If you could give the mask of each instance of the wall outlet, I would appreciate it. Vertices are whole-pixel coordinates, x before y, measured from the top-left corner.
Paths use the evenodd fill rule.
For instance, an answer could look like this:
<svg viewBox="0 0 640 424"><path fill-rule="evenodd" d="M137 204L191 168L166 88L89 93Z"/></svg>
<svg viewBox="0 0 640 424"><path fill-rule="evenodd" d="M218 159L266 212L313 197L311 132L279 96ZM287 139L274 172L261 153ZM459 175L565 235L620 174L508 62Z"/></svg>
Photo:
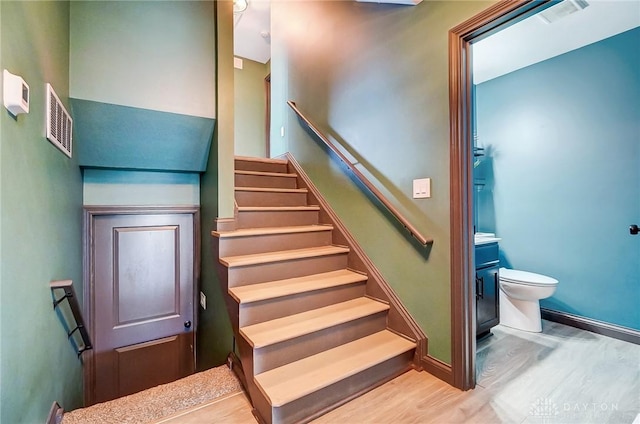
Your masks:
<svg viewBox="0 0 640 424"><path fill-rule="evenodd" d="M203 309L206 310L206 297L204 293L202 292L200 292L200 304Z"/></svg>
<svg viewBox="0 0 640 424"><path fill-rule="evenodd" d="M413 199L420 198L431 198L431 178L424 178L422 179L413 179Z"/></svg>

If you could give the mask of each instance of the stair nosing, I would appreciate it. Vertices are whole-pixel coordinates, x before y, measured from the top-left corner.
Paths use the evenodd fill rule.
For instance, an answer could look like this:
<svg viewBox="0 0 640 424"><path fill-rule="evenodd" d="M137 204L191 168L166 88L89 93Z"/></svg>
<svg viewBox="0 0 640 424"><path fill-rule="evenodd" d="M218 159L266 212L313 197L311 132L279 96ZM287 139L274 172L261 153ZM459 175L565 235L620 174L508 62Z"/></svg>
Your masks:
<svg viewBox="0 0 640 424"><path fill-rule="evenodd" d="M312 224L310 225L291 226L281 227L260 227L244 228L227 231L211 231L211 236L222 238L229 238L273 235L284 234L291 234L313 232L332 231L334 227L329 224Z"/></svg>
<svg viewBox="0 0 640 424"><path fill-rule="evenodd" d="M320 207L317 205L308 205L304 206L238 206L238 211L253 212L262 212L260 211L269 212L275 212L298 211L319 211Z"/></svg>
<svg viewBox="0 0 640 424"><path fill-rule="evenodd" d="M343 324L388 311L390 306L381 302L363 296L358 298L303 312L271 320L242 327L239 329L240 333L254 349L259 349Z"/></svg>
<svg viewBox="0 0 640 424"><path fill-rule="evenodd" d="M230 268L270 263L281 262L292 260L343 254L349 253L350 249L346 247L334 245L320 246L316 247L278 251L260 253L245 255L235 255L218 258L221 263Z"/></svg>
<svg viewBox="0 0 640 424"><path fill-rule="evenodd" d="M234 160L249 162L267 163L272 164L288 164L288 160L286 159L267 158L263 158L244 156L234 156Z"/></svg>
<svg viewBox="0 0 640 424"><path fill-rule="evenodd" d="M308 193L308 189L304 188L290 188L268 187L257 187L241 186L237 186L233 189L236 191L250 192L271 193L285 193L304 194Z"/></svg>
<svg viewBox="0 0 640 424"><path fill-rule="evenodd" d="M298 174L292 173L283 173L264 171L260 171L238 170L234 170L234 174L241 175L261 176L270 177L296 178Z"/></svg>
<svg viewBox="0 0 640 424"><path fill-rule="evenodd" d="M394 357L415 349L416 344L386 329L371 335L280 367L258 374L254 378L259 389L269 401L272 407L280 407L359 373ZM284 385L290 387L303 381L307 383L302 389L296 393L285 396L280 388ZM353 364L339 374L335 372L339 365L349 363ZM311 372L301 373L295 368L301 368L310 363ZM313 366L314 363L326 364L332 368L328 370ZM372 343L382 337L386 339L381 343ZM388 347L383 345L392 343L398 346ZM274 384L268 380L274 380L279 382ZM316 384L311 384L315 376ZM350 350L355 351L352 355ZM334 371L332 376L330 371Z"/></svg>
<svg viewBox="0 0 640 424"><path fill-rule="evenodd" d="M229 288L229 294L241 305L273 299L330 288L362 283L366 282L369 277L365 274L346 269L336 271L332 271L292 278Z"/></svg>

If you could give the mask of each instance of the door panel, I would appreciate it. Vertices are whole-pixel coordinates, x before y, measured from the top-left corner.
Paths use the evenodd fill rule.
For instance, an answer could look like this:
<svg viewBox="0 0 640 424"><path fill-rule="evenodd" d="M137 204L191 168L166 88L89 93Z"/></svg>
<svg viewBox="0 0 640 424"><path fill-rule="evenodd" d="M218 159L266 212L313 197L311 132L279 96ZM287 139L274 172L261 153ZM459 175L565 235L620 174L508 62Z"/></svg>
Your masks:
<svg viewBox="0 0 640 424"><path fill-rule="evenodd" d="M93 287L93 313L95 369L94 402L101 402L175 380L193 372L193 327L184 325L194 321L194 225L193 214L167 214L135 215L129 214L96 216L93 221L92 263Z"/></svg>
<svg viewBox="0 0 640 424"><path fill-rule="evenodd" d="M179 258L176 254L176 242L178 241L177 226L165 227L119 228L114 229L114 253L117 258L114 279L114 310L116 328L179 316L180 289Z"/></svg>
<svg viewBox="0 0 640 424"><path fill-rule="evenodd" d="M147 388L177 380L182 377L189 374L189 364L190 350L189 346L191 332L161 339L121 348L115 349L118 365L118 387L120 396L131 394Z"/></svg>

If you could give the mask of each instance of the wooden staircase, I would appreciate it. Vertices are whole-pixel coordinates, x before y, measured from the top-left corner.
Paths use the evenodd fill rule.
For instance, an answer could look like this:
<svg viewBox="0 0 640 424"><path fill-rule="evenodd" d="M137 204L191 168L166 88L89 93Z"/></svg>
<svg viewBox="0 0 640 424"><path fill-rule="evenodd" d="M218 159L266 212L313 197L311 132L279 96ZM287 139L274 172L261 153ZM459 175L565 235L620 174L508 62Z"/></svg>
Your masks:
<svg viewBox="0 0 640 424"><path fill-rule="evenodd" d="M292 160L237 157L235 163L235 195L237 210L235 220L219 220L213 235L214 254L218 254L220 278L238 347L245 384L259 421L267 423L289 423L306 422L393 378L409 369L420 355L416 350L418 339L424 336L412 323L402 319L406 314L386 287L381 287L380 277L370 278L372 266L360 251L355 253L353 243L327 206L320 205L317 193Z"/></svg>

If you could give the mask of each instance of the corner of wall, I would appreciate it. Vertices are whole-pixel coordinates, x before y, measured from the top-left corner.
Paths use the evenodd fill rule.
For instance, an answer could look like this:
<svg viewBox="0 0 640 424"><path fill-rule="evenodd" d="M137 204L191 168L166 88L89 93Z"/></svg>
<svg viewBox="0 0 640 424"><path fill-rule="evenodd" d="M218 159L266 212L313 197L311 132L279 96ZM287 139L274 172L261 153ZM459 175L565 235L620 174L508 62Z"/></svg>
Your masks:
<svg viewBox="0 0 640 424"><path fill-rule="evenodd" d="M81 363L68 339L63 325L51 306L50 280L72 279L78 288L82 280L82 196L81 175L76 158L69 158L60 152L43 136L45 84L50 82L68 108L69 2L0 2L0 63L12 72L22 76L30 87L30 112L12 119L3 108L0 118L0 165L2 172L0 199L2 206L0 229L2 234L0 252L2 267L0 278L1 366L1 390L0 422L44 422L53 401L58 401L67 409L80 408L82 400Z"/></svg>

